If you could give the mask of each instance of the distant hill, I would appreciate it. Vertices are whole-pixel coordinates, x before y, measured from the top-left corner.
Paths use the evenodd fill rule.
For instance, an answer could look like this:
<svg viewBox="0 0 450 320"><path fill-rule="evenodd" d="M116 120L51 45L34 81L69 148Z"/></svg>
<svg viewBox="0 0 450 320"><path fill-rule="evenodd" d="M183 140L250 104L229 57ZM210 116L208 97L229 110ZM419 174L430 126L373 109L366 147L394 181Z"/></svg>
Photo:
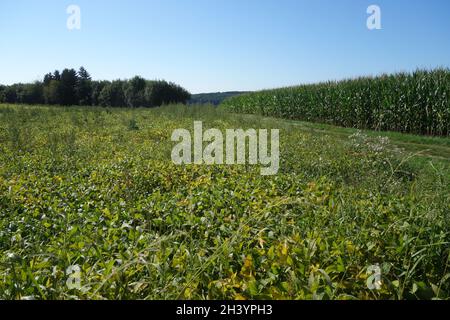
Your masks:
<svg viewBox="0 0 450 320"><path fill-rule="evenodd" d="M210 93L192 94L191 99L187 102L190 104L209 104L218 105L224 100L227 98L236 96L244 94L249 92L237 91L233 91L231 92L222 92Z"/></svg>

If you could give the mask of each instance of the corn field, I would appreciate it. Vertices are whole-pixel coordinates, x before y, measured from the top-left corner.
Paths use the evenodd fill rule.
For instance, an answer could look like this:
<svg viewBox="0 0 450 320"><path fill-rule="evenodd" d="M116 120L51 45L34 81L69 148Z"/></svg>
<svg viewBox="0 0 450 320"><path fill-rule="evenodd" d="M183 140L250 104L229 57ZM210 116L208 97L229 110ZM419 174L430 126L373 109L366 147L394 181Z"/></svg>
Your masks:
<svg viewBox="0 0 450 320"><path fill-rule="evenodd" d="M224 101L222 106L232 112L253 114L324 123L348 127L431 135L445 136L450 135L450 69L436 69L431 71L425 70L418 70L412 73L400 73L375 77L362 77L353 79L269 90L252 93L230 98Z"/></svg>

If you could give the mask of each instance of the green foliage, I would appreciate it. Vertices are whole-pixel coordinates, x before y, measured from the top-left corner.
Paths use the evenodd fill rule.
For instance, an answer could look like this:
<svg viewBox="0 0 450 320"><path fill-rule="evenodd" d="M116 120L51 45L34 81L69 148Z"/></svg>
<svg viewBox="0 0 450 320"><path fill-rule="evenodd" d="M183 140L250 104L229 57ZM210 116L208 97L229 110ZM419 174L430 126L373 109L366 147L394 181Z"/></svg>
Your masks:
<svg viewBox="0 0 450 320"><path fill-rule="evenodd" d="M16 84L9 86L0 86L0 103L43 104L68 106L79 105L88 105L110 107L154 107L172 103L186 103L190 98L190 93L178 85L164 81L149 81L137 76L129 80L101 81L92 81L91 76L82 66L77 73L74 69L64 69L61 73L58 71L46 74L42 82L36 82L32 84Z"/></svg>
<svg viewBox="0 0 450 320"><path fill-rule="evenodd" d="M79 71L78 72L78 79L76 89L76 94L80 105L90 105L92 104L93 94L92 82L90 74L87 71L84 67L80 67Z"/></svg>
<svg viewBox="0 0 450 320"><path fill-rule="evenodd" d="M139 130L139 127L135 118L133 118L129 120L128 129L131 130Z"/></svg>
<svg viewBox="0 0 450 320"><path fill-rule="evenodd" d="M103 86L99 94L98 99L99 105L103 106L118 107L128 106L132 108L143 107L155 107L173 103L185 103L189 99L190 95L186 90L175 84L164 81L148 81L140 77L134 77L132 80L126 81L117 80L110 83L106 82Z"/></svg>
<svg viewBox="0 0 450 320"><path fill-rule="evenodd" d="M146 105L145 97L146 81L142 77L136 76L128 81L125 85L124 93L127 107L137 107Z"/></svg>
<svg viewBox="0 0 450 320"><path fill-rule="evenodd" d="M59 89L59 97L60 99L59 104L66 106L74 105L78 104L77 90L78 82L78 77L77 72L73 69L64 69L61 74L61 77Z"/></svg>
<svg viewBox="0 0 450 320"><path fill-rule="evenodd" d="M101 106L102 104L101 100L100 99L100 95L102 91L109 83L108 81L95 81L91 83L92 88L91 101L93 106ZM103 99L106 99L106 97L103 97Z"/></svg>
<svg viewBox="0 0 450 320"><path fill-rule="evenodd" d="M0 85L0 103L5 103L5 91L6 87L2 85Z"/></svg>
<svg viewBox="0 0 450 320"><path fill-rule="evenodd" d="M224 113L220 110L203 106L172 106L150 109L134 109L83 107L61 108L1 105L0 110L0 299L318 299L426 299L450 297L450 160L413 156L388 139L360 131L338 137L321 127L308 127L252 116ZM280 128L281 167L278 176L261 177L259 168L251 166L176 166L170 161L172 131L177 128L192 128L193 120L204 120L204 128ZM380 291L367 288L368 267L378 264L382 272ZM81 269L81 290L68 288L66 269L77 264ZM439 148L450 149L449 138L441 138Z"/></svg>
<svg viewBox="0 0 450 320"><path fill-rule="evenodd" d="M410 74L402 73L391 75L385 75L373 78L362 78L333 82L263 91L231 98L222 103L224 107L233 112L257 114L292 119L319 122L354 128L404 132L432 135L450 135L450 69L437 69L431 71L419 70Z"/></svg>
<svg viewBox="0 0 450 320"><path fill-rule="evenodd" d="M6 86L3 92L3 101L6 103L15 103L16 100L17 102L17 89L19 85L15 85L11 86Z"/></svg>
<svg viewBox="0 0 450 320"><path fill-rule="evenodd" d="M233 92L223 92L211 93L193 94L190 100L189 99L189 104L205 104L220 105L225 99L236 96L244 94L250 92L231 91Z"/></svg>
<svg viewBox="0 0 450 320"><path fill-rule="evenodd" d="M44 86L43 93L44 100L45 104L55 105L56 104L60 103L61 100L60 95L61 90L60 89L60 81L54 80L56 79L52 79L50 80L49 80L48 84Z"/></svg>
<svg viewBox="0 0 450 320"><path fill-rule="evenodd" d="M124 84L123 81L117 80L110 83L106 83L103 88L100 92L98 98L99 105L106 107L108 106L113 107L118 107L125 106L126 102L123 88Z"/></svg>
<svg viewBox="0 0 450 320"><path fill-rule="evenodd" d="M36 82L32 84L25 84L17 85L16 90L16 94L17 100L21 103L27 104L34 103L39 104L43 103L43 88L42 83L38 82Z"/></svg>
<svg viewBox="0 0 450 320"><path fill-rule="evenodd" d="M147 106L153 107L158 106L181 103L185 104L191 97L190 93L183 88L173 83L169 83L165 81L148 81L145 91L145 99Z"/></svg>

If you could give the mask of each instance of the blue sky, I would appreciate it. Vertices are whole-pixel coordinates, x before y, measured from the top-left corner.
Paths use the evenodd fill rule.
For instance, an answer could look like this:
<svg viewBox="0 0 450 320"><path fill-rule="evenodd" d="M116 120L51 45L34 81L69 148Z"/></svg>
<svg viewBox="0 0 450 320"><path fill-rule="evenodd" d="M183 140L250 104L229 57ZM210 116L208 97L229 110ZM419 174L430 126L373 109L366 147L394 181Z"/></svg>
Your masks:
<svg viewBox="0 0 450 320"><path fill-rule="evenodd" d="M0 0L0 83L28 82L41 79L45 73L57 69L84 66L97 79L129 78L137 74L149 79L164 79L178 83L194 93L235 90L254 90L388 72L413 70L417 68L450 67L450 0L199 0L70 0ZM381 9L382 30L367 30L367 6L377 4ZM81 8L81 30L67 30L66 23L68 16L66 9L73 3Z"/></svg>

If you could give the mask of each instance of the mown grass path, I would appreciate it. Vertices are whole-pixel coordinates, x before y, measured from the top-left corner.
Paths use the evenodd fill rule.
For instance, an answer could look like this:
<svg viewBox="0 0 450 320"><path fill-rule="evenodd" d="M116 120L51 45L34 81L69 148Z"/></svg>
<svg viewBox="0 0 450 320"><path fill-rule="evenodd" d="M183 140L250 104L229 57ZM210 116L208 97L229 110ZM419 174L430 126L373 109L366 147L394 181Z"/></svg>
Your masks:
<svg viewBox="0 0 450 320"><path fill-rule="evenodd" d="M339 127L331 125L323 124L269 117L263 118L261 116L253 115L245 115L243 116L256 121L273 121L292 125L302 131L317 134L328 135L333 136L340 140L345 141L347 140L349 136L359 131L371 137L388 137L392 143L400 147L409 152L416 153L419 158L438 159L446 162L450 162L450 137L439 137L423 136L382 131L364 130L349 128Z"/></svg>

